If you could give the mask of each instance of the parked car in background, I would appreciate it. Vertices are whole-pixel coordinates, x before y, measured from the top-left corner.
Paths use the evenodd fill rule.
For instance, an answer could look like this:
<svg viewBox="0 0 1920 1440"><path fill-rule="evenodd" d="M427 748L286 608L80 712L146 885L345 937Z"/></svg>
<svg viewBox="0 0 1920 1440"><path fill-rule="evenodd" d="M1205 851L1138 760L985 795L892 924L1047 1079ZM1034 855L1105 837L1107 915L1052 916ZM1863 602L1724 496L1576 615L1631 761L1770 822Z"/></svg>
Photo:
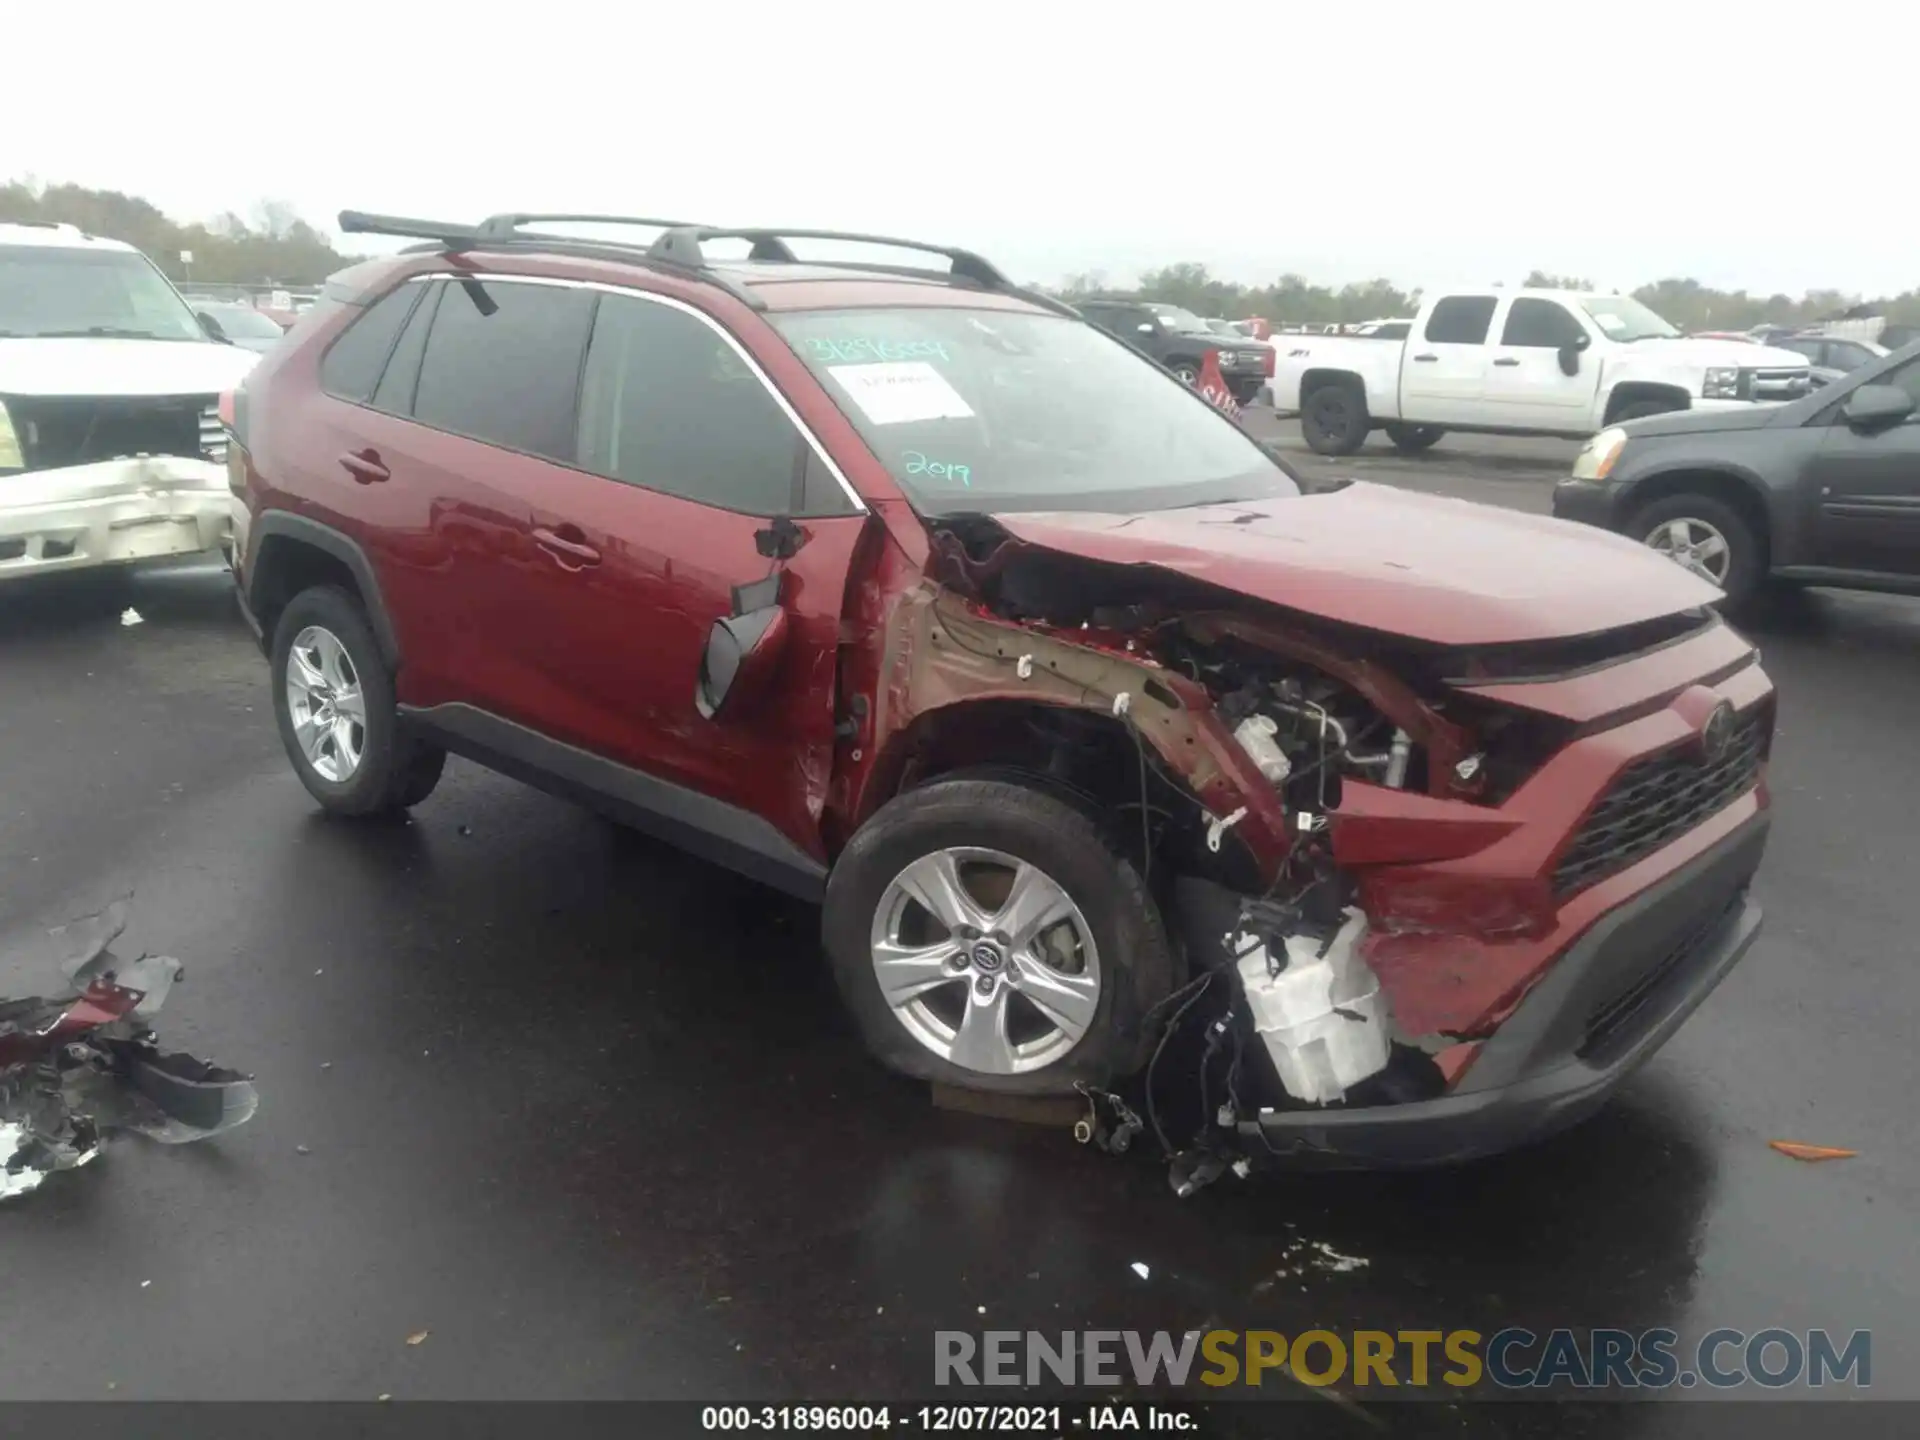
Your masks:
<svg viewBox="0 0 1920 1440"><path fill-rule="evenodd" d="M1833 384L1791 404L1668 414L1609 428L1590 440L1553 496L1554 515L1612 529L1657 549L1719 586L1733 606L1748 601L1769 576L1786 581L1879 590L1920 590L1920 342L1839 376Z"/></svg>
<svg viewBox="0 0 1920 1440"><path fill-rule="evenodd" d="M1326 455L1350 455L1375 428L1384 428L1397 449L1411 452L1427 449L1449 430L1584 437L1619 421L1669 411L1787 400L1807 392L1811 384L1804 356L1751 344L1683 338L1670 324L1632 297L1546 290L1489 291L1440 294L1425 302L1405 343L1337 337L1289 345L1272 383L1278 412L1300 414L1303 435L1313 450Z"/></svg>
<svg viewBox="0 0 1920 1440"><path fill-rule="evenodd" d="M1404 340L1409 336L1414 321L1406 319L1392 320L1379 320L1364 322L1353 327L1348 333L1357 338Z"/></svg>
<svg viewBox="0 0 1920 1440"><path fill-rule="evenodd" d="M1188 385L1196 385L1208 354L1216 355L1223 379L1237 402L1244 404L1254 399L1272 371L1275 351L1265 343L1217 333L1202 318L1177 306L1155 302L1100 299L1077 302L1077 310L1091 322L1155 359Z"/></svg>
<svg viewBox="0 0 1920 1440"><path fill-rule="evenodd" d="M69 224L0 224L0 586L34 576L216 550L230 534L232 498L225 481L226 438L216 411L217 395L235 385L258 358L247 350L214 341L159 269L130 245L85 234Z"/></svg>
<svg viewBox="0 0 1920 1440"><path fill-rule="evenodd" d="M284 337L286 327L254 307L236 303L200 303L195 308L196 315L211 337L257 353L265 353Z"/></svg>
<svg viewBox="0 0 1920 1440"><path fill-rule="evenodd" d="M1886 348L1868 341L1810 333L1780 337L1773 342L1775 348L1790 350L1804 356L1808 361L1813 384L1817 389L1828 385L1851 371L1880 360L1891 352Z"/></svg>
<svg viewBox="0 0 1920 1440"><path fill-rule="evenodd" d="M1539 518L1361 483L1308 493L1273 454L1162 370L971 252L896 240L909 264L813 262L818 234L675 227L631 245L540 236L538 215L446 227L346 214L340 228L430 242L336 276L326 310L265 358L230 402L233 481L254 518L235 580L269 657L274 714L291 766L322 809L347 818L397 812L427 798L450 750L600 808L821 905L823 948L865 1044L898 1073L977 1091L1074 1097L1145 1067L1173 997L1210 987L1219 1036L1247 1053L1207 1134L1246 1153L1403 1164L1450 1162L1568 1125L1597 1109L1738 962L1760 925L1748 884L1765 850L1774 690L1749 643L1705 608L1717 592L1636 545ZM710 258L710 244L745 239L754 259Z"/></svg>

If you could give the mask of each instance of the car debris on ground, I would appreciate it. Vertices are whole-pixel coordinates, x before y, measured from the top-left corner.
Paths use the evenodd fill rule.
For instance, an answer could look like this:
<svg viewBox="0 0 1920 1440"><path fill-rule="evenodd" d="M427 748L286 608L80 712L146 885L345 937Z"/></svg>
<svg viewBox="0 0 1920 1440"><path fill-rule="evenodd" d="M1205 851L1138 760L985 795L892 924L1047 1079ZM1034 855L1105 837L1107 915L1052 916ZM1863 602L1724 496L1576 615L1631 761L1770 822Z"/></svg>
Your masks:
<svg viewBox="0 0 1920 1440"><path fill-rule="evenodd" d="M60 966L70 984L58 996L0 1000L0 1200L30 1193L57 1171L80 1168L97 1158L107 1136L131 1132L165 1144L189 1143L231 1130L251 1118L259 1104L252 1077L187 1055L161 1050L149 1023L183 973L178 959L155 955L122 961L109 948L127 927L125 902L51 932L49 938L66 954Z"/></svg>

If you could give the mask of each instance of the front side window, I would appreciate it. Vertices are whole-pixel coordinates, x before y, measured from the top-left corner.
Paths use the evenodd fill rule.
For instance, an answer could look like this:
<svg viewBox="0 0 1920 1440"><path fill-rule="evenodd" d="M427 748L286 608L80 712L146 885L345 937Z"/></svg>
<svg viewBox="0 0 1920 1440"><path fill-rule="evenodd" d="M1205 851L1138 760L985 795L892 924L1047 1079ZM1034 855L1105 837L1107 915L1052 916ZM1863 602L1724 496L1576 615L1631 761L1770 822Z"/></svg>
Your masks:
<svg viewBox="0 0 1920 1440"><path fill-rule="evenodd" d="M420 423L504 448L572 463L578 382L596 297L595 291L533 283L468 280L447 283L428 335L414 397L413 416Z"/></svg>
<svg viewBox="0 0 1920 1440"><path fill-rule="evenodd" d="M1429 343L1479 345L1486 341L1497 302L1494 296L1449 296L1437 302L1426 323L1424 337Z"/></svg>
<svg viewBox="0 0 1920 1440"><path fill-rule="evenodd" d="M138 252L58 246L8 246L0 246L0 338L95 337L207 342L208 337L192 310L151 262Z"/></svg>
<svg viewBox="0 0 1920 1440"><path fill-rule="evenodd" d="M1058 510L1134 512L1213 503L1275 499L1299 494L1294 478L1241 429L1137 352L1075 319L1048 314L936 307L786 313L770 319L853 423L873 452L924 515Z"/></svg>
<svg viewBox="0 0 1920 1440"><path fill-rule="evenodd" d="M736 512L765 516L790 514L812 503L833 504L834 497L819 481L805 482L803 437L747 362L710 324L673 306L639 298L603 297L587 356L579 417L578 464L613 479Z"/></svg>
<svg viewBox="0 0 1920 1440"><path fill-rule="evenodd" d="M1577 344L1585 332L1569 311L1557 302L1522 296L1514 301L1504 326L1501 344L1514 347L1559 349Z"/></svg>

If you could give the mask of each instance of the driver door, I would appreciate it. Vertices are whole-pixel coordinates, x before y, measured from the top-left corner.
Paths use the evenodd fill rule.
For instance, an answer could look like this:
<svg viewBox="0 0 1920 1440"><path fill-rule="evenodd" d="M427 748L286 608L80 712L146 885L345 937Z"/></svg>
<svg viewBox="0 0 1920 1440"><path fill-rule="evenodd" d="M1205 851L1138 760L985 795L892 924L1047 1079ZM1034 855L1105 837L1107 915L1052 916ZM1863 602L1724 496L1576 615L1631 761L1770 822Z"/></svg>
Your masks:
<svg viewBox="0 0 1920 1440"><path fill-rule="evenodd" d="M1600 363L1583 351L1590 340L1580 320L1561 302L1537 297L1514 297L1499 322L1499 344L1493 348L1486 379L1486 423L1535 430L1560 430L1579 434L1589 429L1598 390ZM1575 373L1567 375L1563 358L1570 356Z"/></svg>
<svg viewBox="0 0 1920 1440"><path fill-rule="evenodd" d="M1920 575L1920 412L1919 408L1902 423L1875 430L1858 431L1836 410L1805 477L1818 503L1819 563L1825 566L1903 576ZM1920 403L1920 360L1914 360L1876 382L1905 389Z"/></svg>

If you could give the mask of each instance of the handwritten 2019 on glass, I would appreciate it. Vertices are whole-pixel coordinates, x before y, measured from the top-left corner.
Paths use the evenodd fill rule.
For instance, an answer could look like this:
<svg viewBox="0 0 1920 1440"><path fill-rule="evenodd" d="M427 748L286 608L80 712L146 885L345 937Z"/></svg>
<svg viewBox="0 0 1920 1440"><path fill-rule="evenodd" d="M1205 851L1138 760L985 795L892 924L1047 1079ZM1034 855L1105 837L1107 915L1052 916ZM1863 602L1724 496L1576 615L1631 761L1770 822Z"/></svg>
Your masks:
<svg viewBox="0 0 1920 1440"><path fill-rule="evenodd" d="M957 481L967 488L971 488L970 467L966 464L933 460L921 452L908 450L905 454L905 470L908 475L924 475L934 480Z"/></svg>

